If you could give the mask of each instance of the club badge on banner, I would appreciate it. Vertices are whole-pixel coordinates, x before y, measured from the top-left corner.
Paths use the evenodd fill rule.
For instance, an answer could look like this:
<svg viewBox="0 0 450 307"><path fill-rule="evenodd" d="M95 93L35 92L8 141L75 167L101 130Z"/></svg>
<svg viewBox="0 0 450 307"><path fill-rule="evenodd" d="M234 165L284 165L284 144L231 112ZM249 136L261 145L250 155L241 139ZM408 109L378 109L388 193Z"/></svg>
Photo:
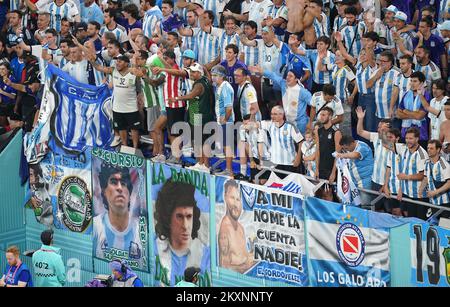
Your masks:
<svg viewBox="0 0 450 307"><path fill-rule="evenodd" d="M411 284L415 286L426 287L434 286L441 287L450 287L450 230L435 226L431 226L426 223L411 223L410 228L412 269L411 276Z"/></svg>
<svg viewBox="0 0 450 307"><path fill-rule="evenodd" d="M209 222L211 178L209 174L192 170L174 167L163 164L153 163L151 174L151 191L153 211L154 231L154 275L155 285L172 286L184 279L185 268L193 267L200 270L198 285L202 287L212 286L211 275Z"/></svg>
<svg viewBox="0 0 450 307"><path fill-rule="evenodd" d="M57 229L66 229L75 232L81 232L88 233L91 231L92 209L92 198L90 173L91 163L91 154L89 149L78 155L62 154L51 152L50 151L40 163L29 165L30 183L30 199L28 204L34 211L37 221L48 226L54 225Z"/></svg>
<svg viewBox="0 0 450 307"><path fill-rule="evenodd" d="M94 214L93 229L93 253L94 257L108 261L116 259L124 260L131 268L144 271L149 271L148 258L148 215L146 199L146 164L144 159L138 156L103 150L95 147L92 151L92 173Z"/></svg>
<svg viewBox="0 0 450 307"><path fill-rule="evenodd" d="M242 274L259 278L288 283L298 286L308 286L308 275L305 251L304 230L304 212L302 206L302 199L286 193L222 177L216 177L216 223L218 254L218 266L238 272Z"/></svg>
<svg viewBox="0 0 450 307"><path fill-rule="evenodd" d="M309 197L306 202L307 224L307 231L310 267L312 271L310 273L312 286L383 287L389 286L390 282L389 257L389 228L401 225L398 219L386 214L375 213L352 206L346 206Z"/></svg>

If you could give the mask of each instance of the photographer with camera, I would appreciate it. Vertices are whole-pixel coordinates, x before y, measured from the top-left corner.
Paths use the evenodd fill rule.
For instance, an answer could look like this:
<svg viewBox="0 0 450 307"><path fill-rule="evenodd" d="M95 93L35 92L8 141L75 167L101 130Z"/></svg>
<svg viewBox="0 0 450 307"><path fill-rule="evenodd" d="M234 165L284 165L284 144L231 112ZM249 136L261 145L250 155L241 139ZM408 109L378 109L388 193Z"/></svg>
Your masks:
<svg viewBox="0 0 450 307"><path fill-rule="evenodd" d="M110 263L110 267L112 271L113 278L112 287L144 287L143 283L139 278L123 260L116 259Z"/></svg>

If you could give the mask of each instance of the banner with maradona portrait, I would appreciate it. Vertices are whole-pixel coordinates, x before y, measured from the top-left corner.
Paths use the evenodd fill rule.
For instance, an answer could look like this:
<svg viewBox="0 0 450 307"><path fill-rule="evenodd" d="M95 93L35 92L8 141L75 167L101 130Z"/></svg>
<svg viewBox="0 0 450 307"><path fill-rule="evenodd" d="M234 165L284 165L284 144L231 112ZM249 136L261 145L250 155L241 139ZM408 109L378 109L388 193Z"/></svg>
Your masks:
<svg viewBox="0 0 450 307"><path fill-rule="evenodd" d="M217 259L219 267L231 270L249 276L292 284L296 286L308 286L308 273L305 249L304 230L304 212L302 206L303 200L293 194L222 177L216 177L215 181L216 187L216 226L218 253Z"/></svg>
<svg viewBox="0 0 450 307"><path fill-rule="evenodd" d="M209 226L211 177L208 173L171 166L164 164L152 163L151 178L151 189L153 224L153 270L155 286L173 286L184 279L184 273L187 268L193 267L199 271L197 285L203 287L212 286L211 277L210 245Z"/></svg>
<svg viewBox="0 0 450 307"><path fill-rule="evenodd" d="M149 271L148 258L148 215L146 199L146 164L144 158L128 154L108 151L95 147L92 151L92 182L94 215L93 222L93 253L94 257L105 260L109 262L115 259L124 260L131 268L144 271Z"/></svg>
<svg viewBox="0 0 450 307"><path fill-rule="evenodd" d="M76 155L65 153L61 150L57 152L50 151L39 163L33 164L29 164L29 192L27 196L28 206L33 209L37 221L47 226L53 226L59 229L65 229L69 231L83 233L91 233L92 211L91 170L91 152L89 148L83 152Z"/></svg>

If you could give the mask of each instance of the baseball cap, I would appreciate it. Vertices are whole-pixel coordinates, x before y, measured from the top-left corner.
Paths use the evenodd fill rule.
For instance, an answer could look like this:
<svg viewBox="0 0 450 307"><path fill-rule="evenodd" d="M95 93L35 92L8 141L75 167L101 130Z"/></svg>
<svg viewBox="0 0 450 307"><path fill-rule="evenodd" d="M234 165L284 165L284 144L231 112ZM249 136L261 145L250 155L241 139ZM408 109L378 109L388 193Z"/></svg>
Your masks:
<svg viewBox="0 0 450 307"><path fill-rule="evenodd" d="M188 49L184 51L182 55L182 57L189 58L195 60L195 52L192 50Z"/></svg>
<svg viewBox="0 0 450 307"><path fill-rule="evenodd" d="M130 59L125 55L120 55L118 56L114 59L119 60L126 61L124 62L130 63Z"/></svg>
<svg viewBox="0 0 450 307"><path fill-rule="evenodd" d="M394 13L394 14L398 12L398 9L395 7L397 6L391 5L389 6L388 7L383 9L384 12L388 11Z"/></svg>
<svg viewBox="0 0 450 307"><path fill-rule="evenodd" d="M403 12L399 11L395 14L394 18L401 20L405 22L407 21L407 15Z"/></svg>
<svg viewBox="0 0 450 307"><path fill-rule="evenodd" d="M184 273L184 277L185 281L189 281L189 282L193 281L193 280L200 272L201 271L200 268L196 267L187 267Z"/></svg>
<svg viewBox="0 0 450 307"><path fill-rule="evenodd" d="M50 244L53 239L53 230L49 229L47 229L41 233L41 240L43 244L48 245Z"/></svg>
<svg viewBox="0 0 450 307"><path fill-rule="evenodd" d="M269 28L266 26L265 25L262 29L262 31L267 32L269 32Z"/></svg>
<svg viewBox="0 0 450 307"><path fill-rule="evenodd" d="M442 31L450 31L450 20L447 20L441 24L439 28L441 32Z"/></svg>
<svg viewBox="0 0 450 307"><path fill-rule="evenodd" d="M119 0L109 0L106 2L119 3Z"/></svg>
<svg viewBox="0 0 450 307"><path fill-rule="evenodd" d="M189 71L190 70L194 72L201 72L203 71L202 67L199 63L195 63L193 64L189 67Z"/></svg>

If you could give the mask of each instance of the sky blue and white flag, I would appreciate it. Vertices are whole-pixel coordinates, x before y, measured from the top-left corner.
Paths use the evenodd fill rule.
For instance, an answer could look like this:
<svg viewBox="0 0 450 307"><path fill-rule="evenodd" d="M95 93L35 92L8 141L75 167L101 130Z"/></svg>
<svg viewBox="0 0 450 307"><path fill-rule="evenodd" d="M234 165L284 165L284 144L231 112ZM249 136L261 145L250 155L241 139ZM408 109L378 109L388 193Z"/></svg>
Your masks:
<svg viewBox="0 0 450 307"><path fill-rule="evenodd" d="M347 161L349 160L337 158L336 160L337 174L337 196L341 199L341 203L345 205L349 205L360 206L361 204L359 191L353 181L349 171Z"/></svg>
<svg viewBox="0 0 450 307"><path fill-rule="evenodd" d="M152 257L154 280L154 286L173 286L184 279L184 271L189 267L195 267L200 269L197 285L201 287L212 287L211 270L210 227L209 228L210 208L211 176L207 173L183 168L173 167L165 164L151 163L151 178L149 190L151 191L151 202L149 210L153 217L152 234L153 252Z"/></svg>
<svg viewBox="0 0 450 307"><path fill-rule="evenodd" d="M351 206L346 206L314 198L307 198L306 202L307 226L307 238L309 254L311 286L343 287L385 287L390 285L389 229L407 223L407 219L397 218L387 214L377 213Z"/></svg>
<svg viewBox="0 0 450 307"><path fill-rule="evenodd" d="M411 285L418 287L450 287L450 230L441 227L433 226L423 222L410 223L411 253Z"/></svg>
<svg viewBox="0 0 450 307"><path fill-rule="evenodd" d="M112 112L111 91L106 84L98 87L80 83L69 75L53 65L49 65L47 69L46 80L46 89L43 100L51 106L49 117L50 131L56 144L68 152L77 153L84 151L88 146L108 149L111 142L114 136L112 126Z"/></svg>

